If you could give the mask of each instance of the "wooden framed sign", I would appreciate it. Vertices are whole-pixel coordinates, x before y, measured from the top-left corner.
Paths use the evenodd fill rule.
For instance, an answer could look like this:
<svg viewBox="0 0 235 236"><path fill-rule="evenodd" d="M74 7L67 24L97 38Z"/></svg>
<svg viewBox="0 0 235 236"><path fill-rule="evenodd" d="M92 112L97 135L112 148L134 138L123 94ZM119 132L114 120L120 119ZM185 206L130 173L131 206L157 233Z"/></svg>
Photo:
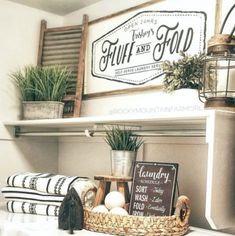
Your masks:
<svg viewBox="0 0 235 236"><path fill-rule="evenodd" d="M175 188L177 179L178 168L178 164L174 163L147 162L146 162L136 162L134 170L131 197L129 211L130 215L149 216L167 216L171 215L172 211L172 207L174 199Z"/></svg>
<svg viewBox="0 0 235 236"><path fill-rule="evenodd" d="M109 19L108 23L100 23L90 26L89 31L87 58L86 85L85 93L89 94L98 92L102 92L147 86L158 86L162 85L163 73L161 66L165 60L173 61L179 59L179 52L182 51L189 55L193 55L203 51L205 49L206 27L206 13L202 11L181 11L175 10L171 11L161 10L163 11L145 10L131 14L127 14L113 19Z"/></svg>

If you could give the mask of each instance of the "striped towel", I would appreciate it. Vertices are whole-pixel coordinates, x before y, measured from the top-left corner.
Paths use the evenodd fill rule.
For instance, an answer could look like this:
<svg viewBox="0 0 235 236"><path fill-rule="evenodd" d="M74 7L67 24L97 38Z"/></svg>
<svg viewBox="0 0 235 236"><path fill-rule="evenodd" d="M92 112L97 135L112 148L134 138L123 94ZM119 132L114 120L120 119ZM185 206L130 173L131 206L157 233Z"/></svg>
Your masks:
<svg viewBox="0 0 235 236"><path fill-rule="evenodd" d="M9 186L16 187L27 188L43 192L60 195L66 195L69 190L74 183L76 181L81 180L85 180L89 179L85 177L72 176L56 175L48 173L33 173L27 172L25 173L17 174L9 176L7 179L7 185Z"/></svg>
<svg viewBox="0 0 235 236"><path fill-rule="evenodd" d="M81 199L83 205L87 207L92 207L94 202L96 191L96 186L93 181L85 177L72 176L56 175L48 173L35 173L25 172L27 173L16 174L12 175L7 178L7 186L2 188L1 191L4 197L7 201L7 208L10 212L25 213L47 215L58 216L59 207L61 204L65 196L72 186L76 190Z"/></svg>
<svg viewBox="0 0 235 236"><path fill-rule="evenodd" d="M9 201L27 202L31 203L44 204L51 205L60 206L64 198L64 196L60 195L50 194L42 192L35 190L24 188L16 187L12 187L8 186L2 188L1 191L5 199Z"/></svg>
<svg viewBox="0 0 235 236"><path fill-rule="evenodd" d="M54 216L58 216L59 214L59 206L49 205L40 204L34 203L23 202L13 201L8 201L7 204L7 208L9 212L18 213L24 213L40 215Z"/></svg>

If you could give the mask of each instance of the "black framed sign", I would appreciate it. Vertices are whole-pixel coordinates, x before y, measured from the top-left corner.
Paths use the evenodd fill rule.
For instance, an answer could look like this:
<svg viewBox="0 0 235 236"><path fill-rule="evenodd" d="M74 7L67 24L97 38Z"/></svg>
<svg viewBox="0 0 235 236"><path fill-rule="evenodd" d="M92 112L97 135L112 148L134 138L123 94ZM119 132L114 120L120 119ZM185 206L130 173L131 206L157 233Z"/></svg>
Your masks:
<svg viewBox="0 0 235 236"><path fill-rule="evenodd" d="M131 197L129 209L129 213L132 215L147 216L167 216L171 215L174 198L178 169L178 164L174 163L147 162L136 162L134 170Z"/></svg>

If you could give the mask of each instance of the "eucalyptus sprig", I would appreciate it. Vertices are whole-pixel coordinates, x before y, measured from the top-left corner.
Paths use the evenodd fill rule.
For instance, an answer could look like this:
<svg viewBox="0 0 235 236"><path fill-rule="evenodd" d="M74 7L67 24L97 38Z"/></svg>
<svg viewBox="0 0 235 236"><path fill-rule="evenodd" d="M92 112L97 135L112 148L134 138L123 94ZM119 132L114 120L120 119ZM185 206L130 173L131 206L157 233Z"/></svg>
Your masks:
<svg viewBox="0 0 235 236"><path fill-rule="evenodd" d="M58 65L54 66L45 67L33 66L25 66L22 70L18 70L10 74L10 76L13 80L19 89L22 96L23 101L61 101L65 95L69 79L71 75L70 71L65 68Z"/></svg>
<svg viewBox="0 0 235 236"><path fill-rule="evenodd" d="M162 64L162 69L165 74L165 76L163 80L164 91L169 92L182 88L200 89L201 87L200 81L199 78L201 78L203 73L203 65L205 57L205 53L200 53L196 55L191 56L181 51L180 54L181 58L177 61L169 62L171 61L164 61Z"/></svg>
<svg viewBox="0 0 235 236"><path fill-rule="evenodd" d="M125 129L125 126L122 130L119 126L115 126L110 129L106 130L106 135L105 139L106 143L110 146L112 150L119 150L134 151L138 151L139 147L143 144L143 142L142 138L138 137L139 136L134 135L133 131L129 129Z"/></svg>

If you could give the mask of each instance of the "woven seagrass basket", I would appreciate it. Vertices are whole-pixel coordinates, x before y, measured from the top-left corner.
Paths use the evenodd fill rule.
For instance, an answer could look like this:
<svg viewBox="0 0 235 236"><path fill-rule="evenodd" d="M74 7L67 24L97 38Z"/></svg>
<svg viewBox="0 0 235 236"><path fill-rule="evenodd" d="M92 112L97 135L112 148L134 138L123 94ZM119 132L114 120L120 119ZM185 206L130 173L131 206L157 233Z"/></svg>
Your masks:
<svg viewBox="0 0 235 236"><path fill-rule="evenodd" d="M92 212L91 210L87 209L84 210L84 228L91 231L111 234L118 235L133 235L164 236L184 235L188 231L189 227L188 221L190 214L190 208L189 199L185 196L180 196L177 201L175 210L174 215L170 216L147 216L149 217L141 216L134 216L130 215L126 216L115 215L107 213L102 213Z"/></svg>

